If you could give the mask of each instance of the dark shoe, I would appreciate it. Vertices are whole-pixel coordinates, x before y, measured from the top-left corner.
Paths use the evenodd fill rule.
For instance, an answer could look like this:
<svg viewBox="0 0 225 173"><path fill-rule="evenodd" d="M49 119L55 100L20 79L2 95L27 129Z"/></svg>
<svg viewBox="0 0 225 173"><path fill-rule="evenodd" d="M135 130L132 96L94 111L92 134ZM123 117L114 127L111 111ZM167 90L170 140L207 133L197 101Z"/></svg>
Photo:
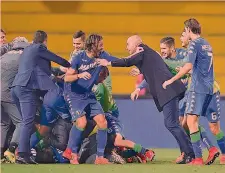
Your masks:
<svg viewBox="0 0 225 173"><path fill-rule="evenodd" d="M177 158L176 163L177 164L187 164L191 162L194 158L194 156L184 154L183 152L180 157Z"/></svg>
<svg viewBox="0 0 225 173"><path fill-rule="evenodd" d="M16 159L16 163L19 164L37 164L39 163L35 162L35 160L31 157L26 158L18 156Z"/></svg>

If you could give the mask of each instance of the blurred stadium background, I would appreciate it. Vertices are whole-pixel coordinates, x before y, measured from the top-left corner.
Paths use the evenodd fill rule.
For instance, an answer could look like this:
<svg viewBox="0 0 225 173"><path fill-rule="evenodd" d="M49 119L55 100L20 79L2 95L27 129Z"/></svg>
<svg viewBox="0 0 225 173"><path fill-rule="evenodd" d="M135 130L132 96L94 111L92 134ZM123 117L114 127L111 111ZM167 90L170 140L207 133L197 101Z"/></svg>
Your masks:
<svg viewBox="0 0 225 173"><path fill-rule="evenodd" d="M198 19L202 25L203 36L210 42L214 49L215 69L216 79L219 83L221 87L221 93L225 96L225 50L224 46L225 42L225 2L72 2L55 2L51 1L45 2L37 2L2 2L2 23L2 27L7 33L8 41L18 36L24 36L31 40L35 30L41 29L45 31L49 34L49 49L57 53L65 58L69 58L69 55L72 50L72 36L75 31L82 30L88 34L92 32L102 34L104 38L105 49L113 55L121 57L128 55L125 49L126 45L126 39L132 34L137 33L142 37L144 42L156 50L159 50L159 42L162 37L169 36L173 36L176 40L176 46L179 47L181 46L179 38L183 28L183 23L187 18L194 17ZM117 95L129 94L134 90L136 78L129 76L129 68L111 69L113 80L113 93Z"/></svg>
<svg viewBox="0 0 225 173"><path fill-rule="evenodd" d="M72 45L72 36L75 31L82 30L88 34L93 32L101 34L104 38L105 50L116 56L122 57L127 55L126 49L126 39L132 34L137 33L142 37L143 41L155 50L159 51L159 42L162 37L169 36L173 36L176 40L176 47L182 47L179 38L183 29L183 22L187 19L191 17L197 18L202 25L203 36L210 42L214 50L214 62L216 79L219 83L221 88L221 94L225 96L225 2L72 2L74 1L66 2L40 2L7 2L3 1L1 5L1 26L6 31L8 42L17 36L24 36L31 40L34 32L39 29L46 31L49 35L48 44L49 49L65 58L69 59L70 52L73 50ZM160 116L152 100L140 100L133 104L129 99L120 98L116 100L120 109L121 119L124 125L124 132L126 136L145 145L145 146L162 148L171 148L176 147L175 141L165 128L163 124L163 117ZM117 95L128 96L134 89L137 78L129 76L130 68L115 68L111 70L113 86L113 94ZM221 101L221 106L222 110L221 115L222 129L225 130L225 101ZM207 130L206 121L202 120ZM142 122L139 121L142 117Z"/></svg>

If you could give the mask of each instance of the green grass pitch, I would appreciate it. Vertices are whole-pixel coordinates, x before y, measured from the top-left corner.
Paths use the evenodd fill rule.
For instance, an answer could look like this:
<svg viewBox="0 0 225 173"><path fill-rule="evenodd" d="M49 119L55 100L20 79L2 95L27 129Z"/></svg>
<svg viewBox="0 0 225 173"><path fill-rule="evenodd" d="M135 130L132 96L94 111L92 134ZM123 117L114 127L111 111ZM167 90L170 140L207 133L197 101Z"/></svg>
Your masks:
<svg viewBox="0 0 225 173"><path fill-rule="evenodd" d="M225 173L225 165L220 165L218 158L213 165L207 166L206 165L202 166L178 165L172 163L179 154L178 149L154 149L156 156L154 161L150 163L146 164L140 164L110 165L80 165L58 164L50 164L28 165L6 164L1 164L1 173ZM204 158L206 159L207 155L207 151L204 151Z"/></svg>

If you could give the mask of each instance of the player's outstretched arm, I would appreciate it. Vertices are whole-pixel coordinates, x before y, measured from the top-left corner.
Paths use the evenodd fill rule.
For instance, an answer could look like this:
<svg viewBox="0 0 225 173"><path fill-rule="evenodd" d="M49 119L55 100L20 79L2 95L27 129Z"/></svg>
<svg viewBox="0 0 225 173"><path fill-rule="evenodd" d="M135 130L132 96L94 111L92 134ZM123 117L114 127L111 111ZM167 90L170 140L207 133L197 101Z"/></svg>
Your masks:
<svg viewBox="0 0 225 173"><path fill-rule="evenodd" d="M104 59L99 59L97 60L98 64L104 66L121 67L128 67L139 64L140 62L141 60L142 62L142 57L144 49L141 47L137 47L136 52L133 54L129 56L124 58L119 58L121 59L113 57L116 60L109 60L109 57L107 57Z"/></svg>
<svg viewBox="0 0 225 173"><path fill-rule="evenodd" d="M48 50L47 49L46 47L42 46L40 46L39 49L41 58L51 61L52 61L64 67L69 67L71 66L69 62L61 57L55 54Z"/></svg>
<svg viewBox="0 0 225 173"><path fill-rule="evenodd" d="M186 74L191 70L193 66L192 63L186 63L176 75L170 79L164 82L162 86L163 86L164 89L166 89L166 87L182 77Z"/></svg>

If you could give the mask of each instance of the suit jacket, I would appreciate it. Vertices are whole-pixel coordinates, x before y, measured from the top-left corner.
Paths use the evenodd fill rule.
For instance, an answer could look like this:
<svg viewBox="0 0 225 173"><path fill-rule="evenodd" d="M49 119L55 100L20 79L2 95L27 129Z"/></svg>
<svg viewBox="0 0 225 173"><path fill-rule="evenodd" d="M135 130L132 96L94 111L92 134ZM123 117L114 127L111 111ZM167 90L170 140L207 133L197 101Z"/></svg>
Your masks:
<svg viewBox="0 0 225 173"><path fill-rule="evenodd" d="M48 90L54 88L55 86L54 82L50 79L51 73L51 61L52 61L65 67L70 67L70 63L66 60L49 51L45 45L41 44L31 44L30 46L26 47L21 55L20 59L18 72L13 82L12 87L17 86L22 86L27 87L31 89Z"/></svg>
<svg viewBox="0 0 225 173"><path fill-rule="evenodd" d="M150 92L153 97L155 103L157 107L160 112L163 110L163 106L175 97L183 95L186 89L183 83L179 80L176 81L172 84L168 86L167 85L167 89L163 89L162 84L167 80L168 80L173 77L173 76L169 70L168 66L165 64L163 60L157 52L147 46L147 45L142 44L139 46L144 48L144 51L128 58L124 58L111 62L112 66L115 67L129 67L134 65L138 67L141 72L144 76L145 79L149 85Z"/></svg>

